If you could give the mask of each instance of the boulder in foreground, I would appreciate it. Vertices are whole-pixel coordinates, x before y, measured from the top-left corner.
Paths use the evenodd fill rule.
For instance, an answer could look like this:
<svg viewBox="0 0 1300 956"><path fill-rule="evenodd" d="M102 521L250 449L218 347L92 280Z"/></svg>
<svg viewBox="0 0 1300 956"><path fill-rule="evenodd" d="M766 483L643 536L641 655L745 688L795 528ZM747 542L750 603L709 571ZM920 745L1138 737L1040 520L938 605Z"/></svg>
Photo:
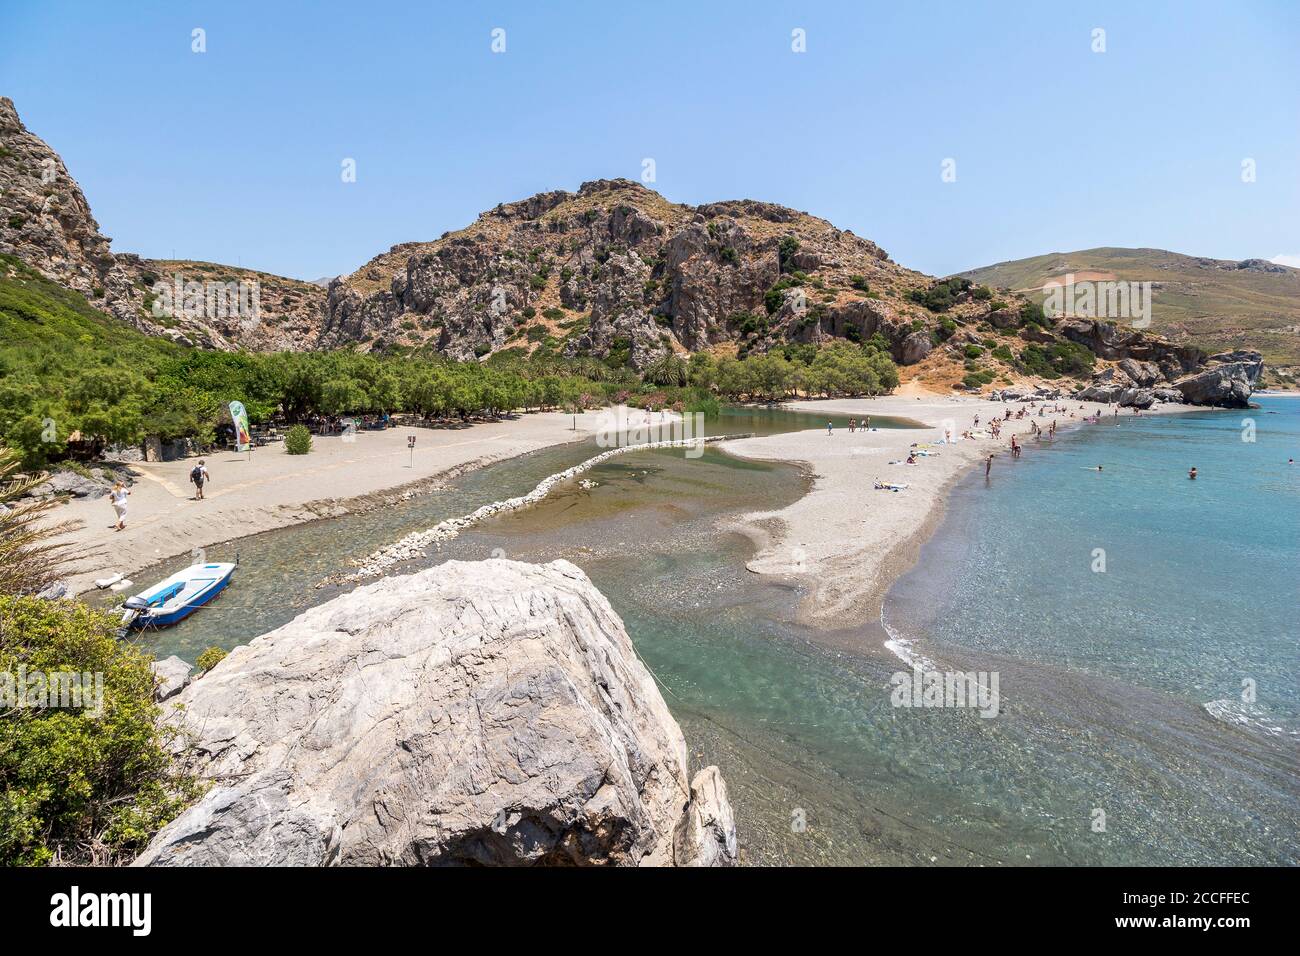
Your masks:
<svg viewBox="0 0 1300 956"><path fill-rule="evenodd" d="M213 788L158 834L136 863L144 865L516 865L521 864L728 865L736 861L735 825L720 774L708 767L689 780L684 739L616 614L579 568L563 560L541 565L496 560L446 563L414 575L388 578L334 599L240 648L180 694L177 714Z"/></svg>

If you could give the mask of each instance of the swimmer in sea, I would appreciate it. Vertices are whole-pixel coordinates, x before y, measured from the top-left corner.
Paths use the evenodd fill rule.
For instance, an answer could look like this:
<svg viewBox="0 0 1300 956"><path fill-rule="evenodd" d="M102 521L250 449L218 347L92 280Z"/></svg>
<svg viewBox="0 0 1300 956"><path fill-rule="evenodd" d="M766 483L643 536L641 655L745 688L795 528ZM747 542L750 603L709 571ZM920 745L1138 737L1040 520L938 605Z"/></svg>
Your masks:
<svg viewBox="0 0 1300 956"><path fill-rule="evenodd" d="M1188 475L1189 479L1194 480L1197 478L1197 469L1193 466L1190 470Z"/></svg>

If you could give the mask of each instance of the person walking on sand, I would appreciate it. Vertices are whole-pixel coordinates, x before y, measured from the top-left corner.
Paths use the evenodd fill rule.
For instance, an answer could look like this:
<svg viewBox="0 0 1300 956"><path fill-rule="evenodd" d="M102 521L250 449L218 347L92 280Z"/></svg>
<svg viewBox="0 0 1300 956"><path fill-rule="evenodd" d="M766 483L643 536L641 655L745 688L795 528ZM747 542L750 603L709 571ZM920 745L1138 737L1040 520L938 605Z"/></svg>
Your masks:
<svg viewBox="0 0 1300 956"><path fill-rule="evenodd" d="M117 481L110 492L110 501L117 517L114 531L120 531L125 529L125 523L127 512L128 498L131 493L123 482Z"/></svg>
<svg viewBox="0 0 1300 956"><path fill-rule="evenodd" d="M194 500L204 500L204 486L210 477L205 466L205 460L200 459L197 465L190 471L190 481L196 486L196 492Z"/></svg>
<svg viewBox="0 0 1300 956"><path fill-rule="evenodd" d="M856 424L856 418L850 418L848 425L849 432L852 434L855 432Z"/></svg>
<svg viewBox="0 0 1300 956"><path fill-rule="evenodd" d="M830 436L833 431L833 422L828 420L827 431Z"/></svg>

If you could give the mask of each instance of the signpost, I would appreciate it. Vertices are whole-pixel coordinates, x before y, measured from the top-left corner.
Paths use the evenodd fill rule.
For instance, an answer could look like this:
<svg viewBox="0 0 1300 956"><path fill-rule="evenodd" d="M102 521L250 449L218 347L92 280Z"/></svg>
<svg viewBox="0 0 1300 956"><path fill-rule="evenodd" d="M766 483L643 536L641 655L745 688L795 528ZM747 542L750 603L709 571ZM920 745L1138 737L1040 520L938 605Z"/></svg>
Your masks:
<svg viewBox="0 0 1300 956"><path fill-rule="evenodd" d="M416 435L408 435L408 448L410 452L410 462L407 467L413 467L413 454L416 442Z"/></svg>

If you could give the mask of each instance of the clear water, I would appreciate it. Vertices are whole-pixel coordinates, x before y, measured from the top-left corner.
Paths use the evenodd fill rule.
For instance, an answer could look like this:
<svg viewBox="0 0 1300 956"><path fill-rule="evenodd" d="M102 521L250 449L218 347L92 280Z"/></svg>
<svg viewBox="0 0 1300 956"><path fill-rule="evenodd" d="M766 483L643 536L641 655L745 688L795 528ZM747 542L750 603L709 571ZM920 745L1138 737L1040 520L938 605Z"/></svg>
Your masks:
<svg viewBox="0 0 1300 956"><path fill-rule="evenodd" d="M1242 618L1252 599L1204 600L1204 629L1173 628L1185 641L1170 640L1164 614L1187 612L1189 587L1206 587L1201 570L1217 568L1217 590L1246 587L1277 605L1278 622L1294 608L1294 579L1276 579L1272 549L1289 547L1279 511L1262 538L1245 532L1235 539L1250 570L1141 531L1143 481L1159 483L1169 462L1197 446L1198 493L1221 509L1260 507L1300 476L1267 475L1286 417L1257 414L1259 440L1227 492L1215 446L1241 419L1216 412L1175 421L1150 418L1073 434L1045 450L1034 449L987 488L975 479L959 487L948 521L888 600L889 621L941 666L1000 671L1004 712L991 721L966 710L900 710L889 706L889 676L900 668L877 627L835 637L839 651L793 622L798 595L790 586L745 572L751 544L725 528L729 517L782 506L807 491L807 480L792 466L742 462L711 448L698 460L667 451L623 455L589 472L595 489L565 486L535 508L487 522L408 570L453 558L569 559L583 568L619 611L685 733L694 761L719 764L730 789L747 860L766 863L1297 863L1299 771L1294 737L1253 724L1213 717L1201 704L1233 691L1240 666L1205 667L1246 652L1270 721L1295 717L1274 691L1278 675L1296 674L1294 653L1264 637L1260 616ZM192 658L206 646L240 644L338 592L312 586L346 561L417 529L527 488L597 451L591 444L557 448L472 472L430 496L394 508L291 528L208 550L214 560L241 553L241 572L227 596L175 628L146 638L154 652ZM1107 521L1133 537L1108 538L1106 583L1081 585L1063 563L1099 526L1077 518L1097 487L1076 457L1106 463L1104 496L1134 505ZM737 409L712 426L714 433L824 428L822 417ZM1127 610L1107 608L1097 626L1095 585L1124 594ZM1231 628L1240 651L1204 648L1203 635ZM982 547L1014 528L995 559ZM1089 826L1098 807L1108 815L1106 833ZM1171 478L1167 497L1187 490ZM1132 555L1126 541L1147 542Z"/></svg>
<svg viewBox="0 0 1300 956"><path fill-rule="evenodd" d="M932 638L978 652L1008 654L1039 663L1104 676L1167 693L1193 704L1240 701L1245 681L1255 688L1255 705L1233 709L1262 729L1293 736L1300 732L1300 567L1300 466L1286 463L1300 452L1300 400L1259 397L1259 410L1129 418L1083 428L1066 439L1006 463L1015 473L1011 480L968 479L953 498L947 543L931 548L926 567L894 591L893 614L915 619ZM1186 475L1193 465L1200 476L1193 482Z"/></svg>

